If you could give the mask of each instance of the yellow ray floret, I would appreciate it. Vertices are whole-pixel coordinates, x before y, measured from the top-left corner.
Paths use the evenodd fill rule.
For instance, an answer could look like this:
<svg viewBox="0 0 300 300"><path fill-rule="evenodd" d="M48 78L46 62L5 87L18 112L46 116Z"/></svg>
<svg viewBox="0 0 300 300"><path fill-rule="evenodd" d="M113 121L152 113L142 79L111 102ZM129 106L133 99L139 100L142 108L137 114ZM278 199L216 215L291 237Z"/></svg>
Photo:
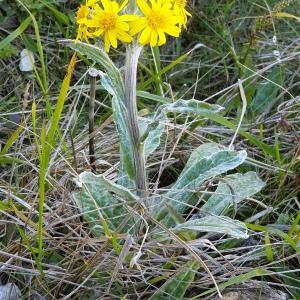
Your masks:
<svg viewBox="0 0 300 300"><path fill-rule="evenodd" d="M76 15L76 21L79 26L78 27L77 40L84 40L87 42L90 37L92 37L91 33L89 32L88 27L84 24L81 23L81 19L82 20L89 18L90 15L93 10L94 9L92 9L94 5L98 0L88 0L85 5L81 5L78 9Z"/></svg>
<svg viewBox="0 0 300 300"><path fill-rule="evenodd" d="M102 7L96 3L93 7L93 12L90 16L79 21L80 23L85 25L93 30L93 36L97 37L101 36L104 40L105 51L109 52L111 46L116 48L118 44L118 40L128 43L132 41L132 37L128 33L130 28L128 22L136 19L136 16L132 15L119 15L119 13L125 6L129 2L126 0L120 5L115 1L105 0L101 0Z"/></svg>
<svg viewBox="0 0 300 300"><path fill-rule="evenodd" d="M137 0L137 4L143 16L139 18L131 23L131 27L130 34L135 35L140 32L141 32L139 39L140 44L144 45L149 43L152 47L157 46L160 46L166 43L166 34L176 37L178 37L181 31L181 29L176 25L180 23L180 17L175 15L170 3L164 0L150 0L150 3L143 0Z"/></svg>
<svg viewBox="0 0 300 300"><path fill-rule="evenodd" d="M171 1L173 5L173 9L176 16L177 14L180 18L181 19L179 25L182 26L186 27L187 19L188 15L190 17L192 16L186 9L187 0L171 0Z"/></svg>

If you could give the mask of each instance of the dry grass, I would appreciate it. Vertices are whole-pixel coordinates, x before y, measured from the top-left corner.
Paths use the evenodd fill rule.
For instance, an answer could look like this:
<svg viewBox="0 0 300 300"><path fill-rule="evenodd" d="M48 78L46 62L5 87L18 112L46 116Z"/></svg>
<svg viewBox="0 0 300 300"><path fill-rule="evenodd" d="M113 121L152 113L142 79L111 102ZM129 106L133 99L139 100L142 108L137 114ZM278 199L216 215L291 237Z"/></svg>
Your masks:
<svg viewBox="0 0 300 300"><path fill-rule="evenodd" d="M289 239L278 232L288 234L300 208L299 196L300 118L299 82L300 26L294 21L275 21L261 31L256 32L256 49L249 49L243 45L252 38L248 23L254 26L253 17L268 14L266 2L257 0L253 4L235 0L229 13L222 1L201 1L201 11L196 2L193 7L195 18L183 40L161 51L161 63L166 64L178 56L179 48L188 49L197 41L205 44L167 75L163 80L169 83L176 98L195 98L225 106L227 120L237 120L241 109L236 81L241 71L230 50L230 42L240 58L245 48L253 52L251 56L252 64L244 64L242 79L249 95L251 86L256 88L270 73L277 64L283 67L286 75L283 85L273 99L274 105L252 118L249 113L244 120L242 127L257 138L278 150L281 156L271 157L239 134L235 144L235 149L247 149L248 161L240 169L257 171L267 184L263 191L252 199L248 199L238 208L237 219L270 228L269 237L272 250L273 260L266 253L266 233L262 230L249 230L250 238L241 242L218 234L203 234L191 241L183 242L171 235L169 242L163 242L147 235L144 245L145 230L135 236L122 233L117 236L124 249L117 255L108 237L94 237L72 198L72 192L77 189L74 180L82 171L89 170L87 106L89 91L85 65L81 62L76 70L60 123L62 138L52 153L47 180L46 202L44 212L44 253L41 273L36 264L39 179L39 168L31 120L31 106L34 99L37 104L39 130L44 116L44 98L38 87L33 75L19 74L17 57L11 57L1 61L0 142L3 148L9 138L18 126L22 125L22 131L5 156L10 163L1 162L0 187L0 278L2 283L15 282L21 290L24 299L149 299L154 292L195 254L207 267L220 288L247 280L251 281L251 274L269 286L287 292L292 299L298 299L300 291L299 252L292 248ZM225 145L230 144L234 131L223 125L204 119L187 118L170 120L167 125L162 145L149 159L150 194L156 194L168 188L176 179L190 154L197 146L205 142L212 141ZM96 105L95 155L97 172L112 180L117 180L119 166L119 154L118 137L112 120L109 97L99 88L97 92ZM58 66L67 66L62 47L55 43L56 34L48 30L50 21L44 16L41 28L42 40L47 56L51 101L56 100L58 84L64 75ZM184 299L212 299L215 295L212 278L204 268L200 268ZM200 213L207 194L214 191L216 184L213 180L198 188L199 202L197 206L188 209L187 213ZM272 57L274 28L278 41L277 46L281 54L281 62ZM142 255L135 266L131 268L128 258L137 254L141 248ZM146 108L151 111L157 105L140 98L140 108ZM145 51L142 62L151 67L150 51ZM299 251L299 224L295 236L291 237ZM250 272L255 269L264 270L265 276L255 276ZM210 20L214 8L224 13ZM141 215L150 227L154 221L146 215ZM16 39L13 44L19 49L23 47L21 39ZM255 72L246 73L247 68L251 68ZM27 35L33 38L33 33L28 30ZM300 7L295 3L296 11L300 12ZM150 90L155 93L155 83ZM207 291L207 295L199 296Z"/></svg>

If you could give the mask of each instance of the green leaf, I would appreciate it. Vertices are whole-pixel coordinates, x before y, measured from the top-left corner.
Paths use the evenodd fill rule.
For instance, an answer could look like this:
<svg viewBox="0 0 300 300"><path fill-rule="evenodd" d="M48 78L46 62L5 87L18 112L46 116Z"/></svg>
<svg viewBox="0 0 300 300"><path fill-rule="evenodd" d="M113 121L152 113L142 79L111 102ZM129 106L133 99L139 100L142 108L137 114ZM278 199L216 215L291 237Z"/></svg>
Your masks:
<svg viewBox="0 0 300 300"><path fill-rule="evenodd" d="M193 99L189 100L184 100L180 99L175 102L167 104L161 105L158 109L156 114L156 118L163 117L168 113L176 113L181 114L179 113L188 114L199 114L197 115L205 114L216 113L222 110L224 108L220 106L215 104L211 104Z"/></svg>
<svg viewBox="0 0 300 300"><path fill-rule="evenodd" d="M161 137L164 131L165 125L163 122L158 122L153 121L153 119L149 121L145 118L139 122L139 126L141 131L142 136L141 141L141 146L143 147L145 158L146 159L148 158L150 154L154 152L159 146L161 142Z"/></svg>
<svg viewBox="0 0 300 300"><path fill-rule="evenodd" d="M186 166L173 186L172 189L162 196L162 202L167 201L168 205L173 207L173 209L182 214L186 209L188 205L193 205L197 202L197 197L195 197L196 191L203 182L209 179L224 173L235 168L244 162L247 155L245 151L238 151L224 150L216 144L211 144L204 144L197 148L192 154ZM163 223L170 225L174 222L167 215L166 207L163 207L158 209L157 216L158 220L164 219Z"/></svg>
<svg viewBox="0 0 300 300"><path fill-rule="evenodd" d="M157 81L161 76L175 67L183 61L195 50L204 45L199 43L198 43L190 50L179 57L173 61L168 65L162 69L158 72L154 74L151 78L144 82L140 84L139 88L137 89L141 90L144 90L152 83Z"/></svg>
<svg viewBox="0 0 300 300"><path fill-rule="evenodd" d="M116 90L113 85L113 83L110 79L106 74L101 74L101 80L102 85L112 96L112 107L114 120L117 126L120 141L120 145L121 165L122 173L126 174L120 174L126 178L121 178L121 182L125 180L128 175L128 180L134 180L135 176L135 171L133 153L132 144L130 140L129 131L129 125L127 121L127 115L126 111L127 111L122 98L115 92Z"/></svg>
<svg viewBox="0 0 300 300"><path fill-rule="evenodd" d="M285 74L283 68L280 66L274 68L267 78L267 79L262 82L259 86L257 90L256 94L252 100L250 106L250 108L254 116L258 114L269 110L276 102L276 97L278 93L282 88L284 81Z"/></svg>
<svg viewBox="0 0 300 300"><path fill-rule="evenodd" d="M288 267L283 264L278 264L276 267L276 271L281 274L282 279L286 285L286 287L287 289L294 298L292 298L296 300L300 299L300 294L299 285L300 281L299 272L298 273L296 269L293 273L292 271L291 273L292 269Z"/></svg>
<svg viewBox="0 0 300 300"><path fill-rule="evenodd" d="M69 23L69 18L64 14L58 10L52 5L47 3L47 2L43 0L39 0L40 2L44 4L47 8L53 15L57 20L57 21L63 25L68 25Z"/></svg>
<svg viewBox="0 0 300 300"><path fill-rule="evenodd" d="M91 60L96 64L100 65L106 73L99 71L103 88L109 92L112 96L112 100L113 116L118 130L120 141L121 163L121 182L127 186L131 186L135 176L135 170L134 165L132 144L128 133L129 131L129 127L126 108L124 104L124 84L122 76L120 72L102 48L77 41L71 41L69 40L65 41L67 45L77 52Z"/></svg>
<svg viewBox="0 0 300 300"><path fill-rule="evenodd" d="M240 239L248 239L248 232L247 228L245 224L239 221L231 219L232 218L221 216L211 216L207 216L199 219L193 219L188 221L173 228L172 230L176 232L180 232L188 230L199 232L213 232L217 233L226 234L232 237Z"/></svg>
<svg viewBox="0 0 300 300"><path fill-rule="evenodd" d="M18 48L9 43L10 44L5 45L1 50L0 48L0 59L11 58L9 57L17 56L19 53Z"/></svg>
<svg viewBox="0 0 300 300"><path fill-rule="evenodd" d="M195 275L200 266L198 261L190 261L183 266L178 272L169 279L166 282L161 288L154 293L150 300L163 300L161 299L170 300L179 300L183 298L187 290L194 280Z"/></svg>
<svg viewBox="0 0 300 300"><path fill-rule="evenodd" d="M19 125L15 131L14 131L6 142L5 146L3 148L0 153L1 156L4 156L9 150L16 141L23 130L24 129L24 125L22 124L20 125Z"/></svg>
<svg viewBox="0 0 300 300"><path fill-rule="evenodd" d="M17 158L5 156L2 156L0 153L0 164L24 164L24 161L21 160Z"/></svg>
<svg viewBox="0 0 300 300"><path fill-rule="evenodd" d="M105 51L101 48L94 45L87 44L79 41L69 40L62 40L66 45L78 53L92 61L92 62L101 66L110 79L115 93L122 99L124 99L124 85L123 81L122 76L119 70L114 64Z"/></svg>
<svg viewBox="0 0 300 300"><path fill-rule="evenodd" d="M102 175L96 175L90 172L82 172L79 176L76 182L80 189L80 191L73 194L74 199L80 210L84 214L84 218L91 228L94 233L98 236L103 235L104 231L103 225L100 221L102 217L103 217L110 230L114 231L121 224L128 212L128 204L138 202L138 198L127 189L108 180ZM128 226L132 225L132 219L128 221L127 227Z"/></svg>
<svg viewBox="0 0 300 300"><path fill-rule="evenodd" d="M233 203L238 204L244 199L253 195L259 192L265 185L263 181L259 178L255 172L249 172L245 174L234 174L226 176L219 184L215 192L207 201L202 207L203 211L216 215L224 215L232 207Z"/></svg>
<svg viewBox="0 0 300 300"><path fill-rule="evenodd" d="M159 103L165 104L172 101L172 99L157 95L153 94L150 93L145 91L139 90L137 92L137 97L148 99Z"/></svg>
<svg viewBox="0 0 300 300"><path fill-rule="evenodd" d="M25 31L30 24L31 22L31 18L29 17L27 17L20 25L17 29L12 32L5 38L1 41L0 42L0 50L2 49L8 45L15 39L23 32Z"/></svg>
<svg viewBox="0 0 300 300"><path fill-rule="evenodd" d="M289 244L292 249L297 253L300 253L300 248L296 241L286 233L276 228L273 228L271 223L270 225L264 226L256 224L252 224L246 223L246 226L250 229L256 231L263 232L267 232L278 236L288 244Z"/></svg>
<svg viewBox="0 0 300 300"><path fill-rule="evenodd" d="M145 155L146 158L157 149L160 144L160 139L163 133L164 129L164 121L168 119L168 113L187 114L199 115L206 114L213 114L218 112L224 108L218 105L214 105L204 102L192 99L193 100L183 100L181 99L175 102L162 105L159 107L154 117L152 122L150 122L141 139L143 143Z"/></svg>
<svg viewBox="0 0 300 300"><path fill-rule="evenodd" d="M268 262L273 262L274 260L274 256L272 248L271 240L270 239L269 234L267 231L265 234L265 249L266 255Z"/></svg>
<svg viewBox="0 0 300 300"><path fill-rule="evenodd" d="M22 39L24 43L26 49L31 51L35 53L39 50L38 49L36 43L32 37L29 36L31 35L24 33L22 35Z"/></svg>
<svg viewBox="0 0 300 300"><path fill-rule="evenodd" d="M239 283L244 282L252 278L266 276L270 275L270 272L260 268L255 269L249 272L235 276L229 279L226 278L224 283L219 283L217 287L221 290ZM204 296L214 293L217 289L214 287L194 297L190 298L190 300L203 299L204 299Z"/></svg>
<svg viewBox="0 0 300 300"><path fill-rule="evenodd" d="M249 143L251 143L261 149L267 154L272 156L276 159L276 152L274 148L263 142L258 138L245 130L240 128L238 131L239 134L245 138L246 138ZM224 117L216 113L214 114L203 114L203 116L208 118L210 120L227 127L233 130L233 131L237 130L237 125L232 122L228 120Z"/></svg>

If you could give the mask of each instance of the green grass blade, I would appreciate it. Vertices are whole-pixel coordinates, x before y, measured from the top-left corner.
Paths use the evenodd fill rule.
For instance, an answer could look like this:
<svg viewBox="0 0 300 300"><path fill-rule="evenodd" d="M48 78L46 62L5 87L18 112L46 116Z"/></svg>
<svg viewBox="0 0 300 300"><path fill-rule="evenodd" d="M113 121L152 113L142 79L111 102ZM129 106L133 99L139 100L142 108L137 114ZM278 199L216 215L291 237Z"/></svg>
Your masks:
<svg viewBox="0 0 300 300"><path fill-rule="evenodd" d="M23 2L19 0L17 0L23 7L27 12L32 21L35 33L35 35L37 43L37 47L39 55L41 67L42 76L42 81L41 88L45 97L46 103L46 108L47 118L50 119L51 115L52 115L50 98L48 92L48 83L47 72L44 55L44 51L43 48L39 31L39 27L34 15L33 15Z"/></svg>
<svg viewBox="0 0 300 300"><path fill-rule="evenodd" d="M270 239L269 234L267 231L265 234L265 248L266 256L268 261L271 262L274 260L274 256L273 253Z"/></svg>
<svg viewBox="0 0 300 300"><path fill-rule="evenodd" d="M241 283L253 278L258 277L265 276L269 275L269 272L268 272L263 269L257 268L259 269L255 269L247 273L236 276L232 278L225 282L218 285L219 289L224 289L233 285ZM195 297L191 298L191 300L199 299L203 299L202 297L213 293L216 292L216 288L212 288L200 294Z"/></svg>
<svg viewBox="0 0 300 300"><path fill-rule="evenodd" d="M294 221L288 233L289 236L292 236L295 232L299 231L298 227L300 220L300 211L299 211L297 216Z"/></svg>
<svg viewBox="0 0 300 300"><path fill-rule="evenodd" d="M271 156L275 158L276 158L276 150L272 147L262 142L257 138L249 133L242 129L239 129L238 133L242 136L246 138L249 142L258 147L266 153ZM215 122L231 129L234 131L237 129L237 125L229 121L224 117L217 114L205 114L203 113L202 115Z"/></svg>
<svg viewBox="0 0 300 300"><path fill-rule="evenodd" d="M278 229L268 227L260 225L246 223L246 226L250 229L256 231L263 232L267 232L278 236L282 238L282 240L283 240L288 243L293 250L297 253L300 253L300 249L297 244L289 235Z"/></svg>
<svg viewBox="0 0 300 300"><path fill-rule="evenodd" d="M64 105L67 94L69 88L72 75L75 67L76 61L76 54L74 53L70 61L66 75L61 86L56 106L51 123L49 130L48 135L42 130L41 138L42 148L42 160L40 163L39 190L39 202L38 241L38 256L37 261L39 265L43 254L43 217L45 197L45 185L47 170L50 158L51 151L54 147L55 141L55 135L58 129L59 122L60 118Z"/></svg>
<svg viewBox="0 0 300 300"><path fill-rule="evenodd" d="M2 150L0 154L2 156L6 154L10 148L15 142L18 138L20 134L24 128L24 126L23 125L19 125L18 127L9 138L6 142L6 143Z"/></svg>
<svg viewBox="0 0 300 300"><path fill-rule="evenodd" d="M1 41L0 42L0 50L7 46L7 45L15 39L24 32L31 23L31 17L27 17L20 25L18 28L11 33L5 38Z"/></svg>
<svg viewBox="0 0 300 300"><path fill-rule="evenodd" d="M69 18L64 14L58 10L52 5L48 4L47 2L43 0L38 0L45 5L47 9L51 12L58 22L62 24L63 25L69 25Z"/></svg>
<svg viewBox="0 0 300 300"><path fill-rule="evenodd" d="M177 272L176 274L169 279L167 281L161 288L154 293L150 300L158 300L163 299L168 300L177 299L179 300L183 298L187 290L194 280L195 275L200 266L199 261L190 261L184 265L182 269Z"/></svg>
<svg viewBox="0 0 300 300"><path fill-rule="evenodd" d="M145 90L151 83L159 81L159 79L161 76L175 67L180 63L186 59L192 52L195 49L192 49L179 57L168 65L159 71L155 74L149 79L143 83L137 88L140 90Z"/></svg>

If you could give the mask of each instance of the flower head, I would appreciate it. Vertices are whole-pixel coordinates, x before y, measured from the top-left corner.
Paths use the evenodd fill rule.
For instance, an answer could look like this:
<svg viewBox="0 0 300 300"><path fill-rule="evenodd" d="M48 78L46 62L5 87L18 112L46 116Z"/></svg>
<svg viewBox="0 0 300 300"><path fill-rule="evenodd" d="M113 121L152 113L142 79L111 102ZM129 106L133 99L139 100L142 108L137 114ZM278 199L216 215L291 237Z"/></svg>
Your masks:
<svg viewBox="0 0 300 300"><path fill-rule="evenodd" d="M187 0L171 0L171 1L173 4L173 8L175 15L179 16L180 17L180 21L179 25L182 26L186 27L187 19L188 15L190 17L192 16L186 9Z"/></svg>
<svg viewBox="0 0 300 300"><path fill-rule="evenodd" d="M181 22L180 17L175 15L171 5L169 1L163 0L150 0L151 5L149 6L145 0L137 0L137 4L139 8L143 15L136 20L131 23L131 29L130 34L135 35L140 32L142 32L139 38L139 41L142 45L149 44L153 47L158 45L160 46L166 43L166 34L176 37L178 37L181 31L181 29L176 25Z"/></svg>
<svg viewBox="0 0 300 300"><path fill-rule="evenodd" d="M116 1L106 0L101 0L102 7L96 3L93 7L93 13L87 18L82 19L78 22L85 25L93 30L92 35L96 37L103 36L105 49L108 53L111 46L116 48L118 44L118 40L128 43L132 41L132 37L128 33L130 28L129 27L128 21L132 21L136 19L136 16L132 15L119 15L119 13L125 6L129 2L126 0L120 6Z"/></svg>
<svg viewBox="0 0 300 300"><path fill-rule="evenodd" d="M78 25L78 29L77 40L84 40L87 42L90 37L92 37L92 35L89 31L87 26L81 22L83 20L89 18L90 15L92 11L92 9L94 5L98 0L87 0L85 5L81 5L78 9L76 15L76 21Z"/></svg>

